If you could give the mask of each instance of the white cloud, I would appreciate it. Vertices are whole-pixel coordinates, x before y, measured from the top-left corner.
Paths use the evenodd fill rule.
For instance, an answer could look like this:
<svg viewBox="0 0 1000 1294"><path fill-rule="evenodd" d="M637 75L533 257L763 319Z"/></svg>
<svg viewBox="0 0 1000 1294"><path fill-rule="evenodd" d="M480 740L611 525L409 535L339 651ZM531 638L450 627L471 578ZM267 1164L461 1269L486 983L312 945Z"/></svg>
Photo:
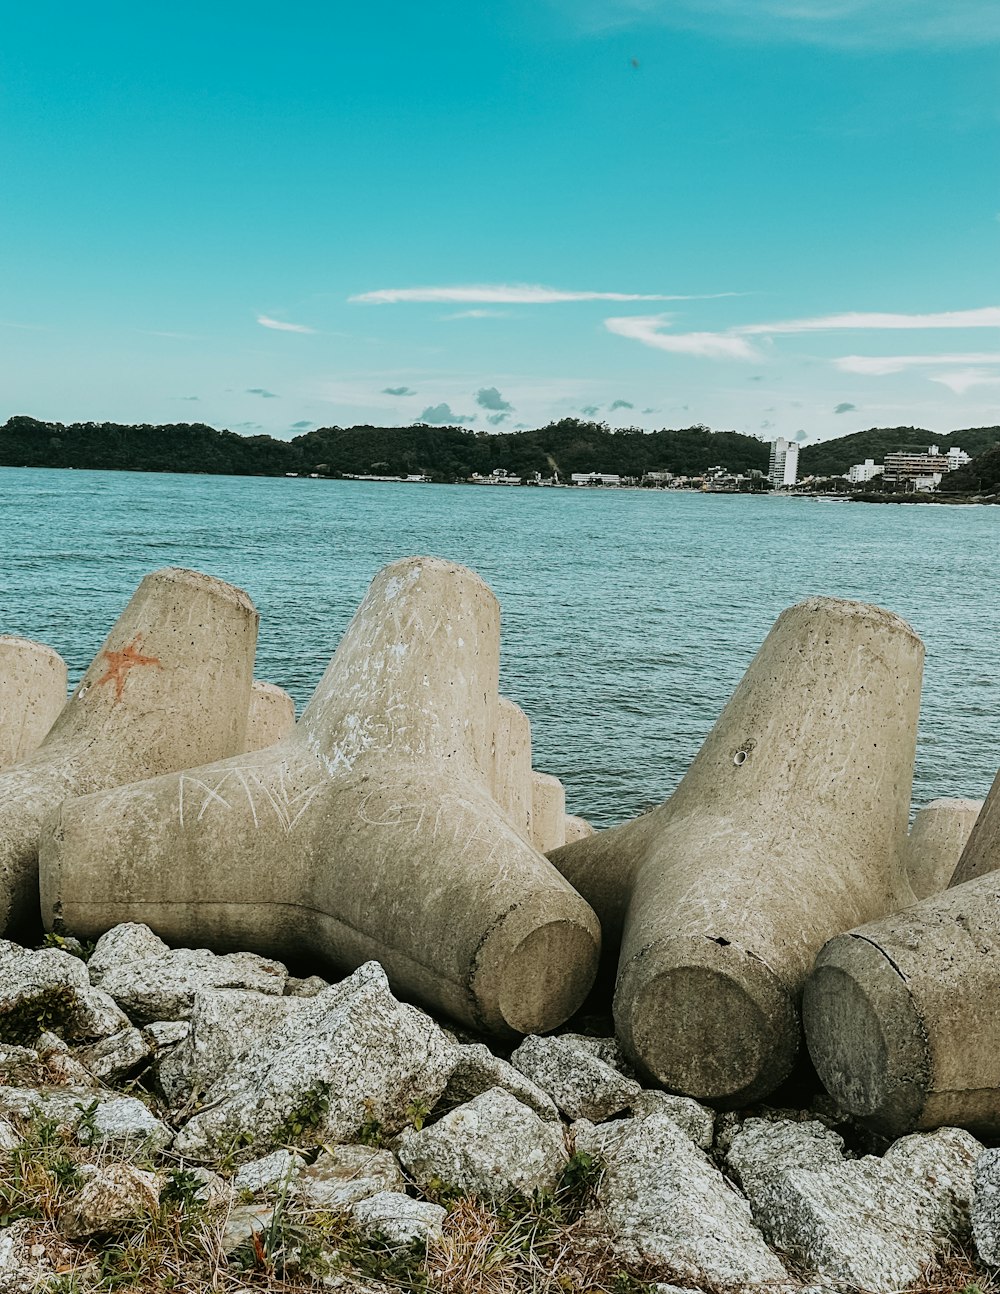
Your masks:
<svg viewBox="0 0 1000 1294"><path fill-rule="evenodd" d="M840 330L954 329L959 328L1000 327L1000 307L995 306L969 310L919 314L909 314L885 312L852 312L795 320L745 325L732 330L743 335L771 335Z"/></svg>
<svg viewBox="0 0 1000 1294"><path fill-rule="evenodd" d="M577 19L596 29L654 24L721 35L730 40L807 43L849 48L983 44L1000 40L1000 11L993 0L837 0L582 0L574 0L571 10L566 0L557 1Z"/></svg>
<svg viewBox="0 0 1000 1294"><path fill-rule="evenodd" d="M930 380L943 385L958 395L962 395L972 388L983 386L1000 386L1000 373L982 369L968 368L956 370L939 375L930 377Z"/></svg>
<svg viewBox="0 0 1000 1294"><path fill-rule="evenodd" d="M519 284L495 284L443 287L399 288L384 289L351 296L347 299L353 303L377 304L414 303L505 304L544 304L587 301L653 301L714 299L736 295L732 293L711 294L707 296L626 293L593 291L568 291L539 285Z"/></svg>
<svg viewBox="0 0 1000 1294"><path fill-rule="evenodd" d="M280 331L304 334L314 334L316 330L307 326L273 319L260 314L257 318L258 324L266 328Z"/></svg>
<svg viewBox="0 0 1000 1294"><path fill-rule="evenodd" d="M946 353L937 355L870 356L849 355L837 358L833 361L835 367L844 372L874 376L885 376L900 373L908 369L929 366L964 366L1000 363L1000 353L974 353L964 354Z"/></svg>
<svg viewBox="0 0 1000 1294"><path fill-rule="evenodd" d="M440 317L446 321L476 318L502 318L509 317L510 312L490 309L477 308L454 312Z"/></svg>
<svg viewBox="0 0 1000 1294"><path fill-rule="evenodd" d="M604 320L605 329L615 334L670 353L717 359L753 359L758 357L750 345L743 338L732 333L699 332L674 334L660 331L669 324L669 317L663 315L641 316L611 317Z"/></svg>

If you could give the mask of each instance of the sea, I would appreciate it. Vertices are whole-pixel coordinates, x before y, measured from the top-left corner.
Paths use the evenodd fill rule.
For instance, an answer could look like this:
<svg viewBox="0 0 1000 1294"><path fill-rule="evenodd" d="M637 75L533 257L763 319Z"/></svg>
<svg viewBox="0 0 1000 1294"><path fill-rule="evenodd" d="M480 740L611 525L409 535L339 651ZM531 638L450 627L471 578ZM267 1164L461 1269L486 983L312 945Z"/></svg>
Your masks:
<svg viewBox="0 0 1000 1294"><path fill-rule="evenodd" d="M256 675L289 690L300 708L308 700L369 582L382 566L405 555L433 554L471 566L492 586L502 606L501 687L531 718L535 767L560 777L566 786L568 808L602 827L621 822L662 801L676 786L776 617L785 607L816 593L874 602L905 617L927 647L913 807L942 796L984 797L1000 761L1000 508L986 506L868 505L790 497L639 490L521 488L0 468L0 631L39 639L63 654L75 684L144 574L169 564L195 568L244 587L261 613Z"/></svg>

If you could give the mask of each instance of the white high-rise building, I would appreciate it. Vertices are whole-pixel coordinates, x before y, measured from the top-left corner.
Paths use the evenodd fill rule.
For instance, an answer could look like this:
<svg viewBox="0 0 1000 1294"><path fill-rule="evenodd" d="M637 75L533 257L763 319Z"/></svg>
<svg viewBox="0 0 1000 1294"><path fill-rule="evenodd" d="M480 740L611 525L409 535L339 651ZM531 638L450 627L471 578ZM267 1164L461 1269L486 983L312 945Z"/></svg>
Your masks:
<svg viewBox="0 0 1000 1294"><path fill-rule="evenodd" d="M768 475L775 489L793 486L797 483L797 465L799 446L796 442L779 437L771 443L771 448Z"/></svg>

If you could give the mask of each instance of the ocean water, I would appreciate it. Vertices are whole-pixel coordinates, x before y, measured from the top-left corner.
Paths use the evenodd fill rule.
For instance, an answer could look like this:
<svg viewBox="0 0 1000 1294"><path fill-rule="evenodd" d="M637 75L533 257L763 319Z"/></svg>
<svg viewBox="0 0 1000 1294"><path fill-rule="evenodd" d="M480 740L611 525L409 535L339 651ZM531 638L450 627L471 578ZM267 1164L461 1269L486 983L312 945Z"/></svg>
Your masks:
<svg viewBox="0 0 1000 1294"><path fill-rule="evenodd" d="M662 800L676 785L779 612L805 596L823 594L875 602L904 616L922 636L927 650L914 798L916 807L940 796L985 796L1000 760L1000 507L868 506L773 497L705 495L685 492L515 489L0 468L0 630L46 641L66 658L75 683L145 572L170 564L197 568L246 588L262 614L256 674L289 690L301 708L311 694L369 582L380 566L405 555L434 554L472 566L500 598L503 618L502 687L531 716L536 766L564 780L569 809L601 825L613 825Z"/></svg>

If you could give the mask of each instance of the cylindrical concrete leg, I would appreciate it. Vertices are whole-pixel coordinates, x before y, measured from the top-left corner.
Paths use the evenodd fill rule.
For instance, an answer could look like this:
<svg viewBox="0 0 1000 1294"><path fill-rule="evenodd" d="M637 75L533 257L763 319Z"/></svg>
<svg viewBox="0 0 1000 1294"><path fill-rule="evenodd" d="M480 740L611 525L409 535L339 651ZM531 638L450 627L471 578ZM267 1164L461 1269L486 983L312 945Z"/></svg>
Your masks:
<svg viewBox="0 0 1000 1294"><path fill-rule="evenodd" d="M144 921L168 941L300 957L308 952L345 970L378 959L398 992L483 1030L502 1034L544 1032L563 1022L585 999L596 973L600 936L594 913L508 819L493 797L500 610L491 591L473 572L436 559L417 558L395 563L377 576L293 734L276 746L235 759L65 802L47 829L42 852L42 908L48 920L57 910L74 932L90 937L121 921Z"/></svg>
<svg viewBox="0 0 1000 1294"><path fill-rule="evenodd" d="M267 682L254 680L252 690L245 744L247 753L267 748L288 736L295 726L295 704L293 698L283 689Z"/></svg>
<svg viewBox="0 0 1000 1294"><path fill-rule="evenodd" d="M621 955L614 1009L619 1038L641 1070L672 1091L725 1104L742 1105L766 1095L790 1072L799 1044L798 1001L816 952L830 936L913 900L902 866L912 781L923 648L910 626L889 612L863 604L815 597L782 613L673 796L663 807L571 848L630 859L611 871L635 873Z"/></svg>
<svg viewBox="0 0 1000 1294"><path fill-rule="evenodd" d="M1000 1134L1000 872L993 872L831 940L822 950L804 991L803 1014L810 1056L825 1087L844 1109L888 1137L944 1125L965 1127L982 1134Z"/></svg>
<svg viewBox="0 0 1000 1294"><path fill-rule="evenodd" d="M532 755L530 722L523 710L507 698L500 696L498 702L497 719L494 746L493 794L496 800L514 827L527 836L530 830L532 802Z"/></svg>
<svg viewBox="0 0 1000 1294"><path fill-rule="evenodd" d="M565 845L565 790L560 780L551 775L531 770L532 804L530 830L531 840L537 850L543 854Z"/></svg>
<svg viewBox="0 0 1000 1294"><path fill-rule="evenodd" d="M967 881L1000 869L1000 772L998 772L981 810L977 817L953 875L951 883L955 887Z"/></svg>
<svg viewBox="0 0 1000 1294"><path fill-rule="evenodd" d="M919 900L941 892L948 887L983 804L983 801L941 798L933 801L917 813L907 841L905 856L907 873L915 896Z"/></svg>
<svg viewBox="0 0 1000 1294"><path fill-rule="evenodd" d="M565 844L567 844L586 839L595 834L595 829L588 821L581 817L574 815L566 815L564 825Z"/></svg>
<svg viewBox="0 0 1000 1294"><path fill-rule="evenodd" d="M10 931L38 919L37 849L41 822L65 797L125 783L234 753L243 748L252 679L258 616L245 592L198 572L167 568L144 578L44 741L30 757L0 775L0 931Z"/></svg>
<svg viewBox="0 0 1000 1294"><path fill-rule="evenodd" d="M59 654L45 645L19 637L0 635L0 770L20 762L39 746L67 702L67 666Z"/></svg>

